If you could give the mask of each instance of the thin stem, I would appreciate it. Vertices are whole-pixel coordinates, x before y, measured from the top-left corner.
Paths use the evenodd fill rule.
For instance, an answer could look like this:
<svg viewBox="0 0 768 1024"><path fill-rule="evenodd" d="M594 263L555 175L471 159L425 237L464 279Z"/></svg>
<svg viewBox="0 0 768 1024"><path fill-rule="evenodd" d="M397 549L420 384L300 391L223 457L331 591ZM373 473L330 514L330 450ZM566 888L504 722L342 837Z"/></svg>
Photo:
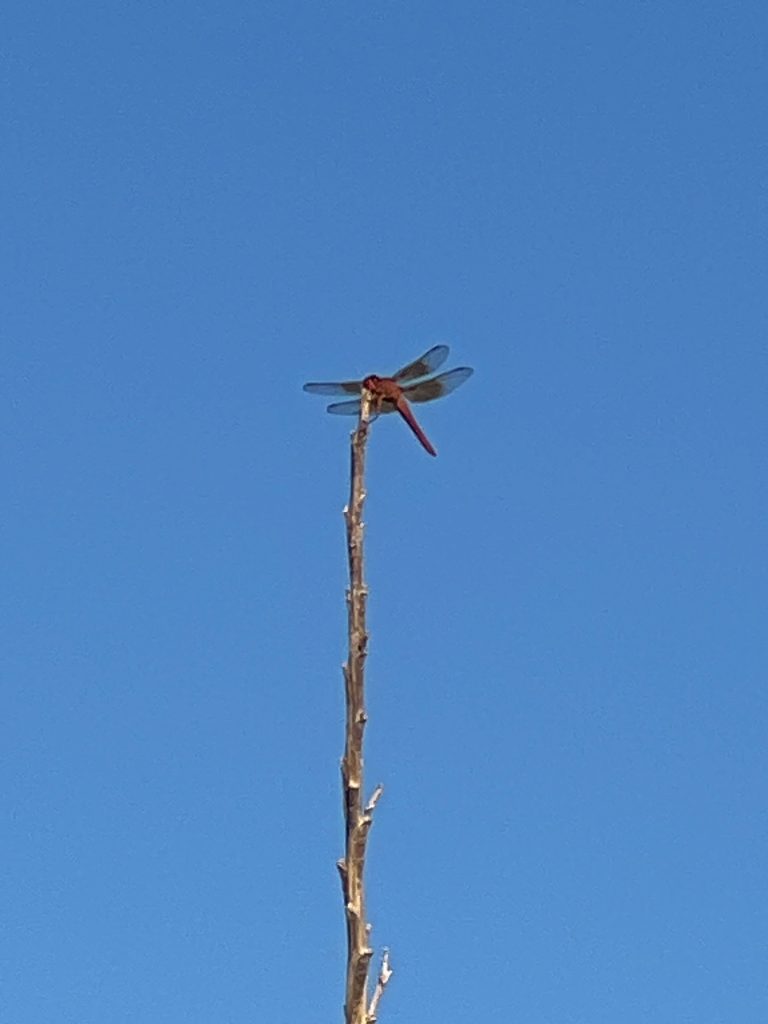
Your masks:
<svg viewBox="0 0 768 1024"><path fill-rule="evenodd" d="M344 672L346 703L345 747L342 763L345 827L345 856L339 863L345 906L347 933L347 964L345 1014L345 1024L365 1024L367 1009L367 983L369 966L373 951L369 944L370 927L366 920L364 878L367 837L372 819L370 811L363 806L363 740L366 717L364 697L364 668L367 651L366 609L367 591L363 574L363 521L365 456L372 396L364 389L359 422L351 441L351 485L349 502L345 512L350 583L347 593L349 650Z"/></svg>
<svg viewBox="0 0 768 1024"><path fill-rule="evenodd" d="M367 717L365 709L364 672L368 640L366 621L367 588L364 579L363 539L364 535L363 510L366 494L364 486L365 455L373 396L363 388L359 423L351 438L351 479L349 503L344 512L346 527L349 570L349 587L347 593L349 648L344 673L346 704L345 748L341 766L345 825L345 856L338 863L344 899L347 931L347 957L345 1011L345 1024L371 1024L375 1021L379 1001L391 974L388 953L384 957L372 1002L368 1006L368 975L373 951L369 942L371 927L367 920L364 875L367 842L375 807L383 792L383 786L377 786L367 803L363 804L363 740Z"/></svg>

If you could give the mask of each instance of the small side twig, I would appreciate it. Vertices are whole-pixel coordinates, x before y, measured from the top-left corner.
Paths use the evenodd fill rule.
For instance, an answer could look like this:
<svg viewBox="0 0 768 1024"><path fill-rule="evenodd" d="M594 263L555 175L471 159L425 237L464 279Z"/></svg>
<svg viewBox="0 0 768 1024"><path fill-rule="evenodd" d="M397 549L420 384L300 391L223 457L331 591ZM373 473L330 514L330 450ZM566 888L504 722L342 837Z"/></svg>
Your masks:
<svg viewBox="0 0 768 1024"><path fill-rule="evenodd" d="M390 965L389 950L384 949L378 978L375 990L368 1010L367 1019L367 1024L376 1024L378 1007L381 998L385 988L391 977L393 972Z"/></svg>
<svg viewBox="0 0 768 1024"><path fill-rule="evenodd" d="M379 785L367 803L363 806L363 736L367 719L364 697L364 669L367 652L366 606L367 592L363 572L363 523L365 454L372 400L371 394L363 388L359 423L352 436L351 453L351 486L349 503L345 510L350 583L347 593L349 643L348 659L344 667L346 706L345 748L341 766L345 825L345 855L338 863L344 899L347 931L347 954L345 1024L368 1024L376 1019L376 1009L391 972L386 953L370 1008L367 994L368 974L373 951L369 943L371 926L366 920L364 874L367 841L374 809L384 789Z"/></svg>

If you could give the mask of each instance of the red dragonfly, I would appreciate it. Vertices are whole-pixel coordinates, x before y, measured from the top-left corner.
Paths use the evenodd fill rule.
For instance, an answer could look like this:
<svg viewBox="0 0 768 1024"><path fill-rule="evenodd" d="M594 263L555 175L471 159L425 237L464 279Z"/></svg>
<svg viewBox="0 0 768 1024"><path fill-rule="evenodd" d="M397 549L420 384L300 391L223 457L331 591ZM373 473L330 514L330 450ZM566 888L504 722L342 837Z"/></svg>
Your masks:
<svg viewBox="0 0 768 1024"><path fill-rule="evenodd" d="M390 377L370 375L361 380L348 381L337 383L306 383L303 390L312 394L326 395L361 394L364 387L374 395L372 419L381 413L399 412L427 452L435 457L437 453L418 423L410 407L409 402L427 402L451 393L472 375L474 369L467 367L460 367L435 376L429 376L445 362L449 351L447 345L437 345L413 362L408 364ZM359 399L334 403L328 406L327 411L334 414L359 415L361 403Z"/></svg>

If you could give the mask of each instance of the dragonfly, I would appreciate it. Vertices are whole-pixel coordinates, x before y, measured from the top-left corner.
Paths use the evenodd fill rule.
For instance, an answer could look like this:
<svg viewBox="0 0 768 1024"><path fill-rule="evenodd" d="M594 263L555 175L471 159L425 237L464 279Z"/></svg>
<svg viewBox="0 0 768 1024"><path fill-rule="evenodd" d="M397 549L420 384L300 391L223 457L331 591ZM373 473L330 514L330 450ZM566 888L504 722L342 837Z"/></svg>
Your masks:
<svg viewBox="0 0 768 1024"><path fill-rule="evenodd" d="M302 388L307 393L327 396L340 395L361 395L363 387L373 395L372 419L381 414L398 412L430 455L436 456L437 452L418 423L409 404L427 402L451 393L472 375L473 368L461 367L431 377L447 358L450 349L445 345L437 345L416 360L408 364L387 378L372 374L361 380L354 380L335 383L307 383ZM346 415L359 415L362 400L356 399L332 403L327 408L328 413Z"/></svg>

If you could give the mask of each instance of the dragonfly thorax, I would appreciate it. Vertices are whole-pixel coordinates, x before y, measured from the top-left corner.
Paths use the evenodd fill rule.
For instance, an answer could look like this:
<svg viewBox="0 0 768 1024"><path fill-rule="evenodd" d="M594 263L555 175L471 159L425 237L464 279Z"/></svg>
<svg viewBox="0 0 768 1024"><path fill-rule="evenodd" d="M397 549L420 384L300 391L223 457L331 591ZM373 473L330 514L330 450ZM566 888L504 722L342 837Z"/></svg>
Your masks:
<svg viewBox="0 0 768 1024"><path fill-rule="evenodd" d="M375 396L382 399L388 399L395 402L401 394L401 387L394 379L380 376L374 374L366 377L363 382L363 386Z"/></svg>

